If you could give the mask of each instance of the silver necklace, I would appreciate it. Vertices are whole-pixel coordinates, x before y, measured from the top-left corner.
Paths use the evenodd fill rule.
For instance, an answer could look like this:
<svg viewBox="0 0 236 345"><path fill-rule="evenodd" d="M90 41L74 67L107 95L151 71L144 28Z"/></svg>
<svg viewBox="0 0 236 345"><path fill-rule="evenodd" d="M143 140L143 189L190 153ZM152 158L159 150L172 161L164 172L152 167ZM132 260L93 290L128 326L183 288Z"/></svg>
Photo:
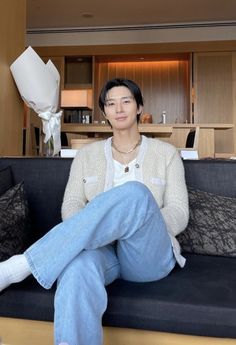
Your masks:
<svg viewBox="0 0 236 345"><path fill-rule="evenodd" d="M140 145L142 141L142 138L141 135L138 141L135 145L134 147L127 151L122 151L118 149L114 143L113 138L112 136L111 144L114 149L121 154L128 154L132 152Z"/></svg>
<svg viewBox="0 0 236 345"><path fill-rule="evenodd" d="M128 154L132 152L140 145L142 141L142 138L141 135L138 141L133 148L132 148L128 151L122 151L118 149L115 145L113 141L113 137L112 136L112 140L111 142L112 146L120 155L122 159L124 166L125 164L124 173L128 173L129 171L129 167L128 163L125 163L123 159L122 154Z"/></svg>

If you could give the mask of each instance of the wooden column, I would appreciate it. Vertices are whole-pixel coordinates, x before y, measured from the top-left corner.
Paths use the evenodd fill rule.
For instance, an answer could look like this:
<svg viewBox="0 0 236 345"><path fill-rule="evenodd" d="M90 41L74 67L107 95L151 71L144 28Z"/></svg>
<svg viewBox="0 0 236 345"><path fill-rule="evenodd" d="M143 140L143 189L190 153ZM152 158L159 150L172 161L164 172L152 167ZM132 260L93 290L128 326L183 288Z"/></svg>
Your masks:
<svg viewBox="0 0 236 345"><path fill-rule="evenodd" d="M0 3L0 80L0 155L4 156L9 155L22 155L22 144L23 138L22 134L23 128L23 118L24 112L23 103L16 87L9 68L12 62L24 51L25 45L26 23L26 0L1 0Z"/></svg>

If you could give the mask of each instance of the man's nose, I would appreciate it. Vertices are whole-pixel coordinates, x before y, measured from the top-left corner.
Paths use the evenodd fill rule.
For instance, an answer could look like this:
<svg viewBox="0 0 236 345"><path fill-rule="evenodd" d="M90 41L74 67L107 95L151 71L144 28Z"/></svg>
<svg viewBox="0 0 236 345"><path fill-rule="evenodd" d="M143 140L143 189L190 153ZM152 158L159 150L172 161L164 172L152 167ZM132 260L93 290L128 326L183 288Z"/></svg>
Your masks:
<svg viewBox="0 0 236 345"><path fill-rule="evenodd" d="M121 101L117 101L116 104L116 111L117 113L122 112L123 108L122 106L122 102Z"/></svg>

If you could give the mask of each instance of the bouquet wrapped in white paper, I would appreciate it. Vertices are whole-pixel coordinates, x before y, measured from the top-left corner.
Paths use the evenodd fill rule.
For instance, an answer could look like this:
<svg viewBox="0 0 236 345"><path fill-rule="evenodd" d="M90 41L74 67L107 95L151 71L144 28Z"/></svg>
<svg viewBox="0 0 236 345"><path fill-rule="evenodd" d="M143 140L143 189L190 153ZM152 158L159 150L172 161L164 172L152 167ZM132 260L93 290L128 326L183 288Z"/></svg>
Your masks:
<svg viewBox="0 0 236 345"><path fill-rule="evenodd" d="M29 46L12 64L10 67L11 72L15 81L21 96L25 103L37 113L42 120L43 124L43 131L45 135L44 141L45 143L53 141L53 155L55 155L61 150L61 141L60 137L61 129L61 119L62 111L58 111L59 91L60 77L59 73L54 65L50 60L45 64L35 51Z"/></svg>

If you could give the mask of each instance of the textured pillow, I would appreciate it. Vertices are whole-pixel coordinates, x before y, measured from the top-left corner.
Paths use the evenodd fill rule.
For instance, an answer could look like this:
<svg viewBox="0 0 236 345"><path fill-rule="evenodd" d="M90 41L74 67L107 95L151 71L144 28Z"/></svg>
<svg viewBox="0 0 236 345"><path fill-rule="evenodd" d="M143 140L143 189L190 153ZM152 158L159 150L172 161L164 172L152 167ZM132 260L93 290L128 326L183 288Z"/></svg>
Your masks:
<svg viewBox="0 0 236 345"><path fill-rule="evenodd" d="M10 188L13 186L12 175L11 169L9 165L8 167L4 168L5 169L0 170L0 196L4 193Z"/></svg>
<svg viewBox="0 0 236 345"><path fill-rule="evenodd" d="M26 247L28 243L29 227L29 217L28 204L25 195L23 181L8 190L0 198L0 261L6 260L13 255L21 253Z"/></svg>
<svg viewBox="0 0 236 345"><path fill-rule="evenodd" d="M187 228L177 237L179 241L183 251L192 253L212 255L229 256L236 256L236 198L227 197L221 196L206 192L189 188L189 198L190 216Z"/></svg>

